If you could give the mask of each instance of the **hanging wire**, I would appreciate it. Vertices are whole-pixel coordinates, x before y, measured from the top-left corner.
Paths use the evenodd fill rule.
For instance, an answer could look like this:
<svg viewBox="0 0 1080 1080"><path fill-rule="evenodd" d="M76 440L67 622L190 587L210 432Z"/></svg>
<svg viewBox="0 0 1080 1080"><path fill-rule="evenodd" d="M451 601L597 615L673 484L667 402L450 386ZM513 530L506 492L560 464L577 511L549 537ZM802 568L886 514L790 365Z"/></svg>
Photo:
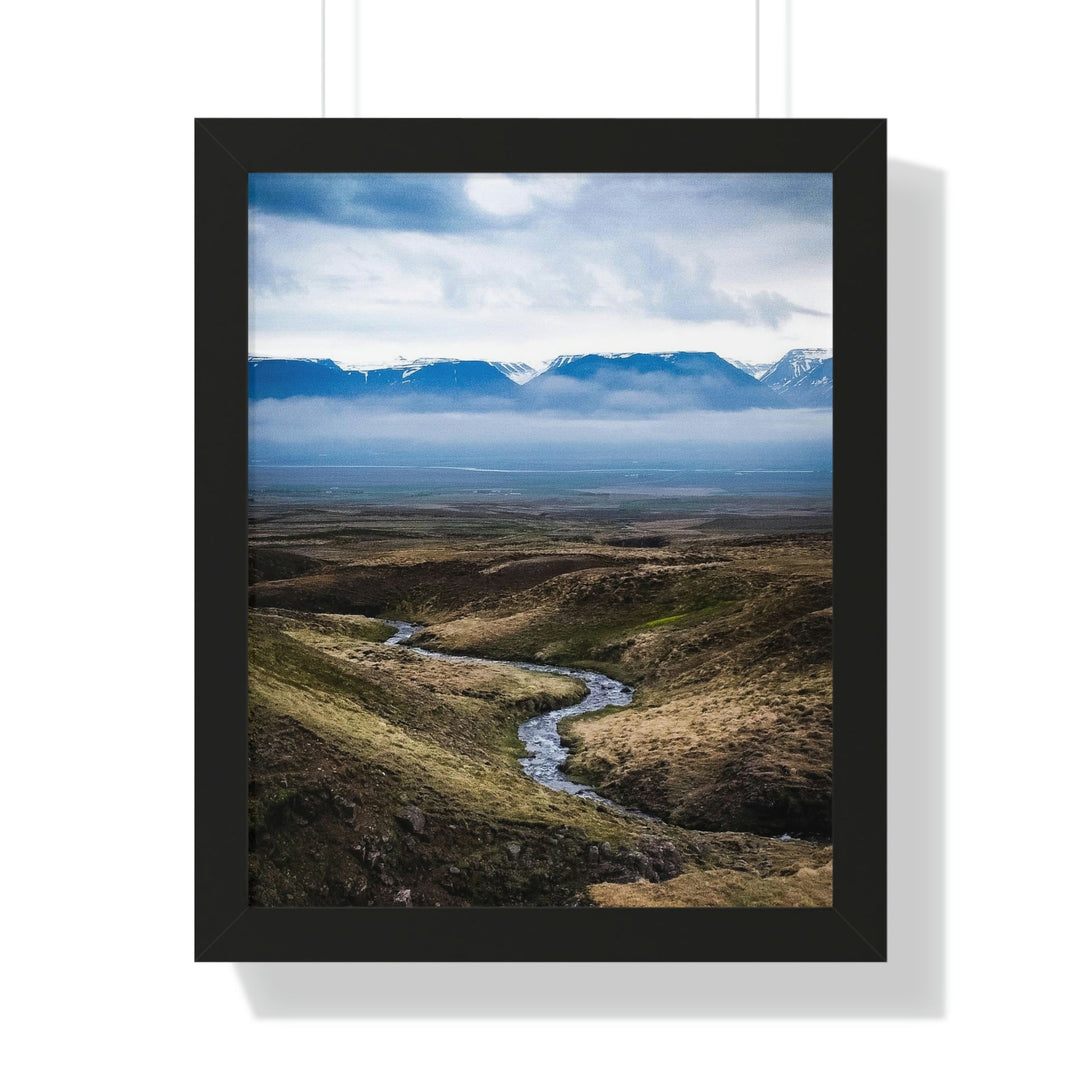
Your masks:
<svg viewBox="0 0 1080 1080"><path fill-rule="evenodd" d="M760 0L755 0L755 118L760 118Z"/></svg>

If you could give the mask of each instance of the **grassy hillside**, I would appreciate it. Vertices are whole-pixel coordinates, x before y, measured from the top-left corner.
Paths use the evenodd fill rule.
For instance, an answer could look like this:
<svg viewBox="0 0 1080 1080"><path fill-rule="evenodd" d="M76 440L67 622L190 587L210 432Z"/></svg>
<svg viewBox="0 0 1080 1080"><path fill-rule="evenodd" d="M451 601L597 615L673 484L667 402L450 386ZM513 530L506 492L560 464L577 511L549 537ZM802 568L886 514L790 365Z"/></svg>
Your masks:
<svg viewBox="0 0 1080 1080"><path fill-rule="evenodd" d="M511 667L447 663L370 641L390 630L365 618L274 612L253 612L250 627L250 869L252 902L259 904L411 903L416 904L558 904L582 899L590 881L671 877L688 857L703 865L715 861L713 839L623 816L601 806L544 788L523 776L516 727L527 716L580 699L583 689L575 680Z"/></svg>
<svg viewBox="0 0 1080 1080"><path fill-rule="evenodd" d="M459 616L434 622L419 639L447 651L526 658L605 671L636 686L635 704L627 711L570 721L563 732L572 750L568 771L610 796L690 827L828 836L831 825L831 631L831 572L828 541L809 539L723 550L723 545L686 547L648 558L627 556L617 565L561 572L538 584L473 600ZM498 565L483 572L495 576L508 572Z"/></svg>
<svg viewBox="0 0 1080 1080"><path fill-rule="evenodd" d="M832 903L832 862L818 867L806 866L766 876L725 869L688 872L671 880L659 883L638 882L629 884L603 883L590 886L588 895L600 907L829 907Z"/></svg>
<svg viewBox="0 0 1080 1080"><path fill-rule="evenodd" d="M253 903L567 904L694 903L808 903L827 895L831 792L831 540L825 535L731 537L702 522L651 522L639 528L565 522L393 521L329 528L285 516L258 528L252 554L251 685L251 881ZM636 687L633 706L574 719L563 728L571 774L626 805L642 808L663 820L649 823L539 786L521 773L516 727L527 716L580 699L583 688L572 679L497 665L451 664L381 644L391 630L371 615L425 622L419 641L438 650L510 659L528 659L605 671ZM781 832L808 838L780 842Z"/></svg>

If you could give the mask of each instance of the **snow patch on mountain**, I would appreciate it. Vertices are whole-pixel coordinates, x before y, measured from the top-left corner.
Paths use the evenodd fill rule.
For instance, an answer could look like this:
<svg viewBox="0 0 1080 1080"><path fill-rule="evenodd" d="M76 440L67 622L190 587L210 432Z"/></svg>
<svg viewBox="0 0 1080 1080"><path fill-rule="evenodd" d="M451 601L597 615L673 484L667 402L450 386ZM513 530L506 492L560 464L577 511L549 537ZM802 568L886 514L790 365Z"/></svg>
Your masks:
<svg viewBox="0 0 1080 1080"><path fill-rule="evenodd" d="M394 364L372 370L390 370L402 372L402 381L406 381L423 368L439 365L486 364L517 384L522 385L536 376L540 370L532 365L520 362L512 362L492 361L470 358L440 357L421 357L411 360L399 356Z"/></svg>
<svg viewBox="0 0 1080 1080"><path fill-rule="evenodd" d="M520 362L511 362L489 361L491 365L519 385L524 385L540 373L539 369L528 364Z"/></svg>
<svg viewBox="0 0 1080 1080"><path fill-rule="evenodd" d="M774 366L774 362L769 362L749 363L733 359L729 359L729 363L757 379L760 379L770 368Z"/></svg>
<svg viewBox="0 0 1080 1080"><path fill-rule="evenodd" d="M548 362L543 366L542 371L546 373L587 357L596 357L612 360L628 359L637 356L646 356L655 357L670 362L676 361L679 357L688 355L686 351L664 352L645 352L626 351L622 352L590 352L575 354L563 354Z"/></svg>
<svg viewBox="0 0 1080 1080"><path fill-rule="evenodd" d="M814 368L818 367L827 359L832 358L832 351L828 349L793 349L788 352L765 371L760 377L762 381L777 388L801 377Z"/></svg>
<svg viewBox="0 0 1080 1080"><path fill-rule="evenodd" d="M337 368L338 366L332 359L326 358L294 357L278 357L250 354L248 357L249 364L258 365L264 362L275 362L284 361L316 365L326 367Z"/></svg>
<svg viewBox="0 0 1080 1080"><path fill-rule="evenodd" d="M833 358L831 349L797 349L788 352L761 376L761 381L794 405L808 407L831 407L833 392Z"/></svg>

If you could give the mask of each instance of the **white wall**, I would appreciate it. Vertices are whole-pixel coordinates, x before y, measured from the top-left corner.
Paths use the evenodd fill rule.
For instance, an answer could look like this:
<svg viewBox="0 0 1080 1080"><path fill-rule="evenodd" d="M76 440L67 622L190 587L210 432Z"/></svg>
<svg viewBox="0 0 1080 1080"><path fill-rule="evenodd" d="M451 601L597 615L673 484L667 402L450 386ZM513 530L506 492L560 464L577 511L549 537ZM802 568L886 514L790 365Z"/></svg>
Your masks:
<svg viewBox="0 0 1080 1080"><path fill-rule="evenodd" d="M1077 201L1075 177L1075 7L1055 4L869 3L799 0L794 6L792 91L797 115L866 114L888 116L890 156L941 180L945 196L945 508L948 1020L938 1028L908 1033L889 1047L896 1066L935 1061L934 1076L969 1056L968 1071L1054 1072L1076 956L1061 895L1054 886L1058 828L1070 821L1071 760L1076 753L1075 708L1063 691L1063 674L1074 669L1075 541L1072 530L1078 382L1076 373ZM919 408L903 374L921 358L892 352L891 395ZM915 493L901 491L907 514L920 511ZM903 306L890 305L893 326L911 317ZM920 434L909 422L907 452L917 452ZM910 559L910 550L893 545L891 564ZM917 716L892 715L894 733Z"/></svg>
<svg viewBox="0 0 1080 1080"><path fill-rule="evenodd" d="M1073 56L1077 22L1071 5L794 1L794 115L887 115L892 156L945 175L948 681L947 1010L944 1020L733 1021L705 1024L496 1025L290 1022L254 1020L233 968L190 963L191 116L200 115L317 115L321 107L319 5L312 1L200 0L172 6L107 0L19 6L6 15L3 80L7 135L5 262L9 265L4 442L8 471L5 597L14 655L7 681L5 762L8 920L9 1050L23 1057L19 1075L66 1076L98 1061L115 1076L455 1073L548 1075L555 1060L598 1074L666 1072L697 1052L702 1070L768 1076L1056 1074L1075 959L1069 928L1075 706L1065 699L1076 605L1070 522L1076 386ZM369 0L363 52L396 72L399 109L462 116L480 109L554 115L709 115L714 88L718 115L749 115L744 56L749 0L722 6L739 32L721 33L708 4L569 4L555 31L551 5L409 4L417 32L390 36L391 0ZM465 79L430 74L447 57L469 68ZM380 98L361 79L360 104ZM746 977L727 968L717 983Z"/></svg>

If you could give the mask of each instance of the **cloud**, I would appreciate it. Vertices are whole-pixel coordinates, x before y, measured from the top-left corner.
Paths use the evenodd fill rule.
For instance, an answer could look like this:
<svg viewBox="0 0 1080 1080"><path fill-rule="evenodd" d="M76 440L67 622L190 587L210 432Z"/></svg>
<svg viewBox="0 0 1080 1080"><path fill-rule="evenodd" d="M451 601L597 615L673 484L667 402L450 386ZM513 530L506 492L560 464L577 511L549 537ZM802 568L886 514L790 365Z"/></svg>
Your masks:
<svg viewBox="0 0 1080 1080"><path fill-rule="evenodd" d="M530 212L538 203L546 203L562 206L572 203L577 192L586 179L579 175L512 176L504 174L473 174L465 181L465 193L482 210L500 217L517 216Z"/></svg>
<svg viewBox="0 0 1080 1080"><path fill-rule="evenodd" d="M249 176L249 206L252 212L347 226L360 229L416 230L434 232L461 231L490 225L465 195L460 177L441 174L311 174L254 173Z"/></svg>
<svg viewBox="0 0 1080 1080"><path fill-rule="evenodd" d="M252 351L279 352L282 334L302 356L317 352L360 367L389 362L397 354L457 355L465 341L470 355L538 363L562 351L646 349L710 349L749 362L773 361L794 345L828 344L831 337L832 186L830 174L654 174L553 174L253 174L250 181ZM333 353L315 341L339 333ZM537 343L559 341L554 353Z"/></svg>
<svg viewBox="0 0 1080 1080"><path fill-rule="evenodd" d="M647 222L650 228L667 232L702 232L761 231L797 224L832 228L832 174L754 173L709 174L695 173L654 173L646 174L592 174L572 210L577 227L611 229L619 225L631 230Z"/></svg>
<svg viewBox="0 0 1080 1080"><path fill-rule="evenodd" d="M654 245L640 243L628 246L620 264L627 286L639 290L648 311L675 320L691 322L733 321L745 324L761 323L775 329L796 313L824 317L823 312L797 304L775 291L764 291L741 297L733 296L716 284L716 269L707 258L700 255L688 263L661 251Z"/></svg>
<svg viewBox="0 0 1080 1080"><path fill-rule="evenodd" d="M777 292L759 292L747 298L746 309L754 313L755 318L749 321L758 321L772 328L778 328L793 315L799 314L826 318L828 313L795 304Z"/></svg>
<svg viewBox="0 0 1080 1080"><path fill-rule="evenodd" d="M603 235L649 231L729 233L733 230L762 230L795 223L832 227L832 189L831 174L507 174L371 173L367 174L255 173L249 176L249 206L254 213L345 225L355 228L452 232L497 227L502 219L515 219L534 211L565 229Z"/></svg>
<svg viewBox="0 0 1080 1080"><path fill-rule="evenodd" d="M743 320L746 312L722 290L713 287L713 270L702 255L687 261L661 251L654 243L634 242L625 246L619 267L627 286L640 292L645 308L652 313L683 321Z"/></svg>
<svg viewBox="0 0 1080 1080"><path fill-rule="evenodd" d="M249 414L251 444L256 458L277 448L319 446L337 448L377 444L392 447L468 449L485 446L527 450L535 446L588 446L617 448L673 446L696 447L795 443L827 445L831 441L832 417L826 410L762 410L722 413L706 410L674 410L659 414L633 416L579 417L496 409L480 412L444 411L427 415L419 425L415 414L396 406L372 408L371 404L328 399L296 398L253 402Z"/></svg>
<svg viewBox="0 0 1080 1080"><path fill-rule="evenodd" d="M832 176L828 173L742 173L726 174L703 187L703 198L712 201L724 200L751 210L750 218L779 217L824 223L832 221Z"/></svg>

